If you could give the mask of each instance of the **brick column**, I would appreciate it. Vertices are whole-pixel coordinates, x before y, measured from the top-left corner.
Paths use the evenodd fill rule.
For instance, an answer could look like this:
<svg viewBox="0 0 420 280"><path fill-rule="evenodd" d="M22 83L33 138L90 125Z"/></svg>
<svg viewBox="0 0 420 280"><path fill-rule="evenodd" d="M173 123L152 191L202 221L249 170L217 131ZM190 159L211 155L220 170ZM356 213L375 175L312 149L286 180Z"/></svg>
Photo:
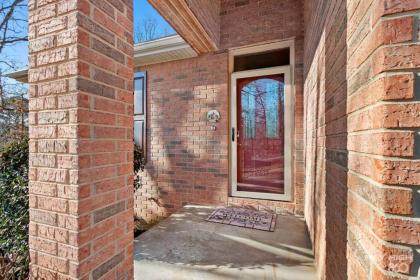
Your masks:
<svg viewBox="0 0 420 280"><path fill-rule="evenodd" d="M31 275L33 279L133 279L133 246L132 131L133 98L132 89L133 62L132 21L132 0L61 0L29 0L29 30L30 68L29 73L30 91L30 239Z"/></svg>
<svg viewBox="0 0 420 280"><path fill-rule="evenodd" d="M401 280L419 276L420 251L420 202L419 198L420 168L418 149L415 139L420 125L420 106L415 91L419 89L420 48L419 43L419 1L368 0L370 1L349 1L347 6L348 26L347 32L348 58L347 72L348 78L348 98L347 102L349 166L348 179L348 279L397 279Z"/></svg>

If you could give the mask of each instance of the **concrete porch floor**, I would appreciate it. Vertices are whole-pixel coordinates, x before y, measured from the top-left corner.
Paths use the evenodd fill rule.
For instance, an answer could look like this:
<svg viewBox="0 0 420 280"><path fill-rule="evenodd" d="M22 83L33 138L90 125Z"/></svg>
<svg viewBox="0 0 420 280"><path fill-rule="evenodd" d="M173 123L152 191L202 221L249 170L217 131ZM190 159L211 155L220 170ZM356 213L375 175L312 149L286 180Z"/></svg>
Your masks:
<svg viewBox="0 0 420 280"><path fill-rule="evenodd" d="M199 206L187 206L155 226L135 239L134 264L135 279L149 280L166 279L176 280L185 279L192 280L239 279L243 280L274 279L308 280L317 279L313 263L313 256L304 221L294 216L278 215L275 232L268 232L208 222L204 221L214 208Z"/></svg>

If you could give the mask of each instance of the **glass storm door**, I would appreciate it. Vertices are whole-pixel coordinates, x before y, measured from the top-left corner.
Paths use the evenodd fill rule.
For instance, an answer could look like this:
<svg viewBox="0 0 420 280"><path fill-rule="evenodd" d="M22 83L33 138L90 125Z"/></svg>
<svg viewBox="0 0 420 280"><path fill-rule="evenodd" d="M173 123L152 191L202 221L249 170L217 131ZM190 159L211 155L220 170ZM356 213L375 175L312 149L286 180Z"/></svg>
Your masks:
<svg viewBox="0 0 420 280"><path fill-rule="evenodd" d="M290 130L290 97L288 68L282 67L278 67L241 72L237 72L232 75L232 98L233 102L232 123L232 149L236 150L232 154L232 194L236 196L281 200L286 200L290 199Z"/></svg>

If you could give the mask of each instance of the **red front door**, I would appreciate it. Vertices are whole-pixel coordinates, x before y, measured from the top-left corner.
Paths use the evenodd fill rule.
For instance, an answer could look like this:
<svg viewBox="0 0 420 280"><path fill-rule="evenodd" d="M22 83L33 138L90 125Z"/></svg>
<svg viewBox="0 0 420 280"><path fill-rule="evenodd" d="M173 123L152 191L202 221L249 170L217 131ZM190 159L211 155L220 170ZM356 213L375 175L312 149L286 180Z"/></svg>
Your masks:
<svg viewBox="0 0 420 280"><path fill-rule="evenodd" d="M265 76L249 77L236 80L237 96L237 158L237 191L252 192L272 194L284 194L284 137L285 133L284 122L284 103L285 99L284 90L284 74L276 74Z"/></svg>

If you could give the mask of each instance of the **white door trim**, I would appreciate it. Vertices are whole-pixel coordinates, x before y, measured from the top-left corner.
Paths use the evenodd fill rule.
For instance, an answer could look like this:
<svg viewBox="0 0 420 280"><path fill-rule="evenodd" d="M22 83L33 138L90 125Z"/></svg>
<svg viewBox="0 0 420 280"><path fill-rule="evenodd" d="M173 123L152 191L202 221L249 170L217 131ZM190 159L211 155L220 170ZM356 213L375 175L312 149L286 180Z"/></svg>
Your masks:
<svg viewBox="0 0 420 280"><path fill-rule="evenodd" d="M294 104L294 99L291 81L291 66L278 66L280 67L275 67L237 72L231 73L231 127L230 134L234 129L235 137L230 136L231 146L231 170L230 174L231 188L231 195L237 197L264 199L287 201L292 201L292 179L293 161L292 157L293 145ZM244 78L272 75L275 74L284 74L285 92L285 108L284 123L285 127L284 156L284 194L275 194L252 192L238 191L237 188L237 107L237 80Z"/></svg>

